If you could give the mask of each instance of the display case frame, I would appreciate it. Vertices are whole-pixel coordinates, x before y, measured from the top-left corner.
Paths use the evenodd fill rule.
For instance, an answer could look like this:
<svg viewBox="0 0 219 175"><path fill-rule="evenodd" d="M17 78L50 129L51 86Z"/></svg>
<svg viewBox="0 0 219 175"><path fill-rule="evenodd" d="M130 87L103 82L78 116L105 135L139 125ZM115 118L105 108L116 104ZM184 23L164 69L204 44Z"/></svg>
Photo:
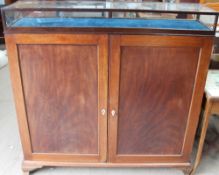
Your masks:
<svg viewBox="0 0 219 175"><path fill-rule="evenodd" d="M150 34L160 33L185 35L215 35L218 19L218 12L215 11L203 5L199 4L184 3L180 3L175 6L171 3L147 2L119 2L107 1L103 2L99 1L67 1L66 2L79 3L77 4L84 3L85 7L82 6L74 7L74 5L67 7L63 6L59 7L60 4L64 4L66 1L18 1L14 4L8 6L2 9L3 23L5 33L28 33L29 31L38 33L47 32L70 33L68 32L84 33L82 32L97 33L111 33L118 34L122 33L131 34L129 33L147 34L152 33ZM7 17L7 13L19 12L22 13L29 12L33 11L45 13L50 12L77 12L88 12L90 13L95 12L102 13L104 18L114 18L113 15L115 13L133 13L137 14L141 13L168 14L172 14L177 15L177 19L181 19L190 15L195 16L196 20L201 23L200 18L201 15L209 16L213 16L214 20L208 30L193 30L179 29L157 28L149 27L145 28L116 27L78 27L73 26L65 27L47 27L43 26L41 27L27 26L23 27L9 26L6 21ZM129 3L134 5L134 7L127 8L123 8L122 3L125 4ZM86 7L86 3L93 5L99 5L103 8ZM149 10L147 6L151 6L154 4L159 7L153 8ZM35 7L31 7L31 5L25 5L25 3L31 4L33 2L35 3ZM194 6L194 8L187 8L183 9L182 6ZM121 3L120 7L114 8L118 5L115 3ZM57 2L57 8L53 3ZM143 6L146 8L135 8ZM44 7L44 2L48 3ZM133 18L129 18L130 20L134 20ZM39 4L39 7L36 5ZM158 8L161 6L161 9Z"/></svg>

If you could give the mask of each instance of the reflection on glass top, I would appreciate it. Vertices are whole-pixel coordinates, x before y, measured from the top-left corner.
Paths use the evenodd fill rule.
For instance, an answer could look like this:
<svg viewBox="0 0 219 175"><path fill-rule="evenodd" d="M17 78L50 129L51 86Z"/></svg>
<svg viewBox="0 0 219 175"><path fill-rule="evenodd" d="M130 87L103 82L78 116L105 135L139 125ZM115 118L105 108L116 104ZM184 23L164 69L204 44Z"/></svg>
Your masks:
<svg viewBox="0 0 219 175"><path fill-rule="evenodd" d="M26 1L18 1L15 3L5 8L6 9L43 9L74 9L103 10L134 10L139 11L137 10L148 11L166 11L170 12L172 11L187 12L214 13L218 13L213 10L207 7L200 4L190 3L170 3L148 2L132 2L112 1L114 2L108 1L86 1L76 0L68 1L70 0L58 1L43 1L45 0L40 1L32 0L33 1L28 0Z"/></svg>

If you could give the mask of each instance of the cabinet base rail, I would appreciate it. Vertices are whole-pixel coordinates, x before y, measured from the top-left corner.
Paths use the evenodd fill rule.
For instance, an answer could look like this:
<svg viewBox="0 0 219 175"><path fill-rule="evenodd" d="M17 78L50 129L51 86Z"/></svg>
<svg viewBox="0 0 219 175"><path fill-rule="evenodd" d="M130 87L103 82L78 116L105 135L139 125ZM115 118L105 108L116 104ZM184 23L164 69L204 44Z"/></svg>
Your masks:
<svg viewBox="0 0 219 175"><path fill-rule="evenodd" d="M30 172L32 172L40 169L44 167L88 167L99 168L97 167L106 168L133 168L176 168L182 170L185 175L189 175L192 169L191 163L143 163L139 164L131 163L89 163L85 163L65 162L60 162L40 161L36 161L24 160L22 166L23 171L23 175L30 175Z"/></svg>

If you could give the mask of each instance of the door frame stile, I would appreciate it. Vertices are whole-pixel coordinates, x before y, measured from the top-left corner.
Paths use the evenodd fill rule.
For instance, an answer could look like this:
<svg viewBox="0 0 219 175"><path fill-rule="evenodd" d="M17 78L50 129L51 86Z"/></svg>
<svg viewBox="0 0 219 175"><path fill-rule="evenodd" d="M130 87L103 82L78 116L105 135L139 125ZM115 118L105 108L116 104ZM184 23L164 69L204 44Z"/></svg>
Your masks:
<svg viewBox="0 0 219 175"><path fill-rule="evenodd" d="M118 118L119 114L118 113L119 91L119 87L120 67L120 59L116 59L120 57L120 35L112 35L114 36L110 36L110 49L109 68L110 72L109 81L109 111L108 116L109 125L108 123L109 129L109 146L108 144L109 150L108 152L109 156L109 162L114 162L116 161L117 143L117 136L118 122ZM113 109L116 112L114 117L111 113Z"/></svg>

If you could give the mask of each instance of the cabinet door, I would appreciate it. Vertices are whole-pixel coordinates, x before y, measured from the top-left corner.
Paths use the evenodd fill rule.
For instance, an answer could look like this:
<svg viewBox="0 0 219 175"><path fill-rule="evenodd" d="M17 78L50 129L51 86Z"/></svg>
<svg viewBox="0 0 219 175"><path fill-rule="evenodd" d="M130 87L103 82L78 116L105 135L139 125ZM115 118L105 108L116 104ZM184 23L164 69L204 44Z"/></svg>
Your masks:
<svg viewBox="0 0 219 175"><path fill-rule="evenodd" d="M13 35L7 36L7 40L9 53L12 76L17 107L20 127L25 156L26 160L64 161L75 162L102 162L106 161L107 139L107 71L107 63L108 37L104 35L39 35Z"/></svg>
<svg viewBox="0 0 219 175"><path fill-rule="evenodd" d="M170 162L175 163L184 163L189 162L189 157L192 147L198 120L207 69L211 51L212 38L203 37L164 36L111 36L110 74L109 95L110 99L109 106L109 155L110 162L133 163L166 163Z"/></svg>

